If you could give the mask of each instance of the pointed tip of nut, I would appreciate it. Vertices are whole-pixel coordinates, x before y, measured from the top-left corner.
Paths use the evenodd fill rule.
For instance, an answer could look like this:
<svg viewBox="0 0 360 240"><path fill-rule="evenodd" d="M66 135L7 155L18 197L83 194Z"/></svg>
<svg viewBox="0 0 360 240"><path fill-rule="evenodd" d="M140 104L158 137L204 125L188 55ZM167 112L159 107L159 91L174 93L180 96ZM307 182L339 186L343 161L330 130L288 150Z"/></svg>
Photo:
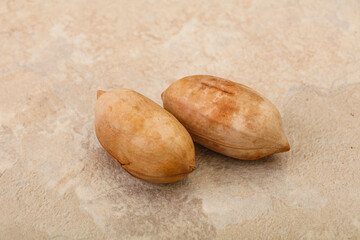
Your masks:
<svg viewBox="0 0 360 240"><path fill-rule="evenodd" d="M190 165L189 168L190 171L188 172L191 172L195 170L196 168L196 166L194 165Z"/></svg>
<svg viewBox="0 0 360 240"><path fill-rule="evenodd" d="M287 137L285 133L284 128L282 128L280 132L280 134L277 139L278 139L277 142L277 146L276 146L278 150L278 152L286 152L290 150L291 149L288 138Z"/></svg>
<svg viewBox="0 0 360 240"><path fill-rule="evenodd" d="M187 165L188 164L184 165L186 164L183 165L182 174L188 174L194 171L196 168L195 164L191 164Z"/></svg>
<svg viewBox="0 0 360 240"><path fill-rule="evenodd" d="M289 151L291 148L289 143L288 142L286 149L286 151Z"/></svg>
<svg viewBox="0 0 360 240"><path fill-rule="evenodd" d="M290 145L288 141L285 142L287 143L282 144L282 145L279 149L280 152L286 152L290 150L291 149Z"/></svg>
<svg viewBox="0 0 360 240"><path fill-rule="evenodd" d="M283 152L289 151L291 148L288 142L286 143L288 144L284 145L283 149L282 147Z"/></svg>
<svg viewBox="0 0 360 240"><path fill-rule="evenodd" d="M99 99L99 98L102 94L106 93L106 91L100 90L98 90L97 93L97 99Z"/></svg>

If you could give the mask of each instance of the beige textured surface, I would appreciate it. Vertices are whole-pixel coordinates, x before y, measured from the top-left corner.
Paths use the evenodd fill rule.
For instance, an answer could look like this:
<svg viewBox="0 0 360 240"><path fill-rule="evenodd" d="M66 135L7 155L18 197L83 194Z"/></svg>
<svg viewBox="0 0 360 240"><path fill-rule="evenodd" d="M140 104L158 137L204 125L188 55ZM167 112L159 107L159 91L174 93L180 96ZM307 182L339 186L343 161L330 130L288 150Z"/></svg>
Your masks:
<svg viewBox="0 0 360 240"><path fill-rule="evenodd" d="M109 1L72 1L66 4L61 1L18 1L2 0L0 7L0 239L256 239L360 239L360 1L355 1L250 1ZM161 104L160 93L176 79L192 74L207 74L221 76L250 86L270 99L281 111L292 151L251 162L241 161L222 156L197 145L196 150L197 169L183 181L167 185L155 185L135 179L118 166L100 146L94 134L94 110L97 89L132 88Z"/></svg>

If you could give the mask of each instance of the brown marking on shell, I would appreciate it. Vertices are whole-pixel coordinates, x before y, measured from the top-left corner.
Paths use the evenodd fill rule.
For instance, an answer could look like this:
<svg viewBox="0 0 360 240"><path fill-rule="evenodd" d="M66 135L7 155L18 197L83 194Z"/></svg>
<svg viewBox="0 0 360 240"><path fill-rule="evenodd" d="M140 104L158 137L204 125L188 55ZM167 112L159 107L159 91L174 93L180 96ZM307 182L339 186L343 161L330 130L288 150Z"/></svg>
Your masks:
<svg viewBox="0 0 360 240"><path fill-rule="evenodd" d="M231 95L235 94L233 93L228 91L221 88L217 86L211 85L207 83L202 82L201 84L206 87L215 89Z"/></svg>

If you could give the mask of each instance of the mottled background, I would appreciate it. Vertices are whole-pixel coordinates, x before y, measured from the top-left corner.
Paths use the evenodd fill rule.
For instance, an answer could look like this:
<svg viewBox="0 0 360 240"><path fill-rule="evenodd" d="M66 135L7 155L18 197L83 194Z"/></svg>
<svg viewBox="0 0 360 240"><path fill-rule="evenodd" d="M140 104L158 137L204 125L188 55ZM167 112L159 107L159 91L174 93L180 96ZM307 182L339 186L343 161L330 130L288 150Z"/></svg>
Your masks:
<svg viewBox="0 0 360 240"><path fill-rule="evenodd" d="M245 239L360 239L360 2L356 0L338 1L269 1L265 0L229 1L191 0L187 1L143 0L129 1L101 0L48 1L36 0L22 1L0 0L0 239ZM207 74L219 76L250 86L270 99L280 110L292 149L288 152L272 156L256 161L242 161L221 156L196 144L197 169L184 180L173 184L161 185L147 183L132 177L114 162L98 143L94 131L94 110L97 89L107 90L119 87L134 89L161 104L160 94L169 84L182 77L194 74Z"/></svg>

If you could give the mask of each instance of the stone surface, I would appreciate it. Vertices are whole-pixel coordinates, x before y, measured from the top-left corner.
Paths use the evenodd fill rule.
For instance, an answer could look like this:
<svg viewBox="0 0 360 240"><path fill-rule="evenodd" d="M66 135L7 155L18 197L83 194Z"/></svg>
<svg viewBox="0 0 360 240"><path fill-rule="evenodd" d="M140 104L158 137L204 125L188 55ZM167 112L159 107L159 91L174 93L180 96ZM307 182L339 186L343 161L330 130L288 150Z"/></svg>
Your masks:
<svg viewBox="0 0 360 240"><path fill-rule="evenodd" d="M4 0L0 4L0 239L285 239L360 239L360 2L355 0L339 1L269 1L261 0L235 1L139 1L45 1L37 0L30 1ZM113 161L98 143L94 131L94 110L97 89L129 88L138 91L160 104L160 93L175 80L191 74L208 74L223 77L249 86L262 93L279 108L292 149L289 153L278 154L256 161L242 161L226 157L196 145L197 169L184 180L173 184L161 185L147 183L132 177Z"/></svg>

